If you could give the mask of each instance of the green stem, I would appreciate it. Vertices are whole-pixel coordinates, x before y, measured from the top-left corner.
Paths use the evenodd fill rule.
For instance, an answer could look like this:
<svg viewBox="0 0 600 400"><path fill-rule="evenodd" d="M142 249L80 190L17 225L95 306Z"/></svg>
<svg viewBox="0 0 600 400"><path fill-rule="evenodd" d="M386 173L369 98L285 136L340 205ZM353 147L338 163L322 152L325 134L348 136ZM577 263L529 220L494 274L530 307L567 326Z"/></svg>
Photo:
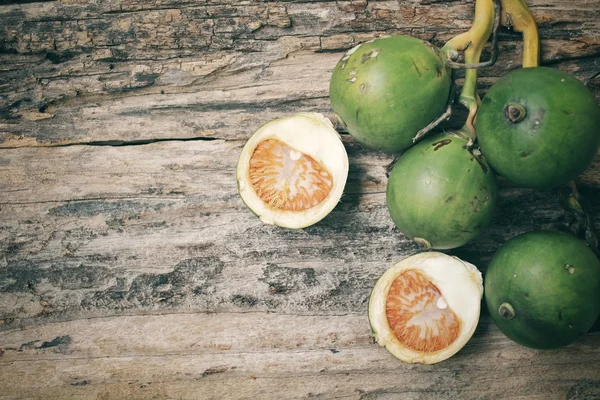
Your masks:
<svg viewBox="0 0 600 400"><path fill-rule="evenodd" d="M471 146L476 136L473 122L480 100L476 92L477 68L492 65L496 58L496 43L495 39L492 59L485 63L479 63L482 51L492 32L498 27L499 19L495 8L501 0L476 0L474 21L472 26L468 31L458 35L447 42L440 50L440 56L444 61L447 68L467 68L465 81L459 101L469 109L469 116L464 127L460 129L456 133L470 140L469 146ZM454 94L450 93L446 112L417 133L413 140L415 142L436 127L442 120L449 119L451 112L451 107L454 101ZM465 63L457 63L459 52L465 52Z"/></svg>
<svg viewBox="0 0 600 400"><path fill-rule="evenodd" d="M485 45L493 28L494 18L495 13L493 0L476 0L474 21L472 27L466 32L460 34L451 39L441 48L440 52L443 58L447 60L455 60L460 52L466 51L474 45L478 45L485 33L489 30L481 44L481 48Z"/></svg>
<svg viewBox="0 0 600 400"><path fill-rule="evenodd" d="M489 38L493 30L495 17L496 13L493 0L476 0L474 21L470 30L453 38L441 49L441 53L449 59L454 59L459 51L464 51L465 63L467 65L479 63L483 49ZM477 93L477 68L468 68L465 73L464 84L458 101L465 106L470 111L464 126L457 132L468 137L472 143L475 140L476 134L473 122L480 103L480 99Z"/></svg>
<svg viewBox="0 0 600 400"><path fill-rule="evenodd" d="M495 13L493 0L486 0L476 3L475 19L473 27L474 31L473 35L478 40L473 40L470 47L465 50L465 64L474 64L479 62L483 49L493 30ZM477 93L477 69L467 69L465 73L465 78L462 90L458 101L470 110L464 126L469 132L471 141L476 139L476 134L473 122L480 103L480 99Z"/></svg>
<svg viewBox="0 0 600 400"><path fill-rule="evenodd" d="M527 5L524 0L501 0L502 8L502 25L512 28L514 31L523 33L523 68L539 66L540 51L539 48L539 37L536 23Z"/></svg>

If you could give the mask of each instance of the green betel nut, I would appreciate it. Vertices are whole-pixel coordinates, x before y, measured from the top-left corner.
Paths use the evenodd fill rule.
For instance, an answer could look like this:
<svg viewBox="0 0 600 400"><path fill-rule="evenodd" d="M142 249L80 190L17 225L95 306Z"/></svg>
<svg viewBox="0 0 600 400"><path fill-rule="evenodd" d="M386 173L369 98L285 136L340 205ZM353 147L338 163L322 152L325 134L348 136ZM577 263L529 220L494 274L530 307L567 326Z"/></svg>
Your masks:
<svg viewBox="0 0 600 400"><path fill-rule="evenodd" d="M520 69L510 72L493 85L483 99L476 120L477 137L483 153L493 169L500 175L521 186L535 188L550 188L565 184L578 176L590 165L600 146L600 109L593 95L582 82L562 71L545 67Z"/></svg>
<svg viewBox="0 0 600 400"><path fill-rule="evenodd" d="M498 328L511 339L525 346L535 348L555 348L565 346L575 341L590 329L600 314L600 261L583 241L568 233L545 231L537 231L516 236L504 244L494 255L488 267L485 277L485 297L488 309Z"/></svg>
<svg viewBox="0 0 600 400"><path fill-rule="evenodd" d="M418 131L425 127L443 113L446 107L451 85L451 76L440 57L437 49L425 42L408 36L398 35L378 39L364 43L348 51L335 67L330 82L330 99L332 107L354 138L366 147L389 152L396 152L409 147Z"/></svg>

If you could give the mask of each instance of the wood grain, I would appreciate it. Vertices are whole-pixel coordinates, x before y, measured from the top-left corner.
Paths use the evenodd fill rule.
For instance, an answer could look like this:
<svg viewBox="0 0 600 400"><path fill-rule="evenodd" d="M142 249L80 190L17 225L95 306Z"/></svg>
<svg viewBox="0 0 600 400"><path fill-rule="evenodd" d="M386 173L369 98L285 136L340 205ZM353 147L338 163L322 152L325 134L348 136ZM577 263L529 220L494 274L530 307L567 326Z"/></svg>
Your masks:
<svg viewBox="0 0 600 400"><path fill-rule="evenodd" d="M2 377L7 386L0 398L14 398L43 395L47 398L96 398L124 396L131 398L171 398L244 399L259 394L265 398L348 398L353 399L432 398L443 399L508 398L505 393L518 393L523 398L547 398L551 397L588 398L598 394L597 373L586 366L599 360L600 353L596 345L598 334L588 336L567 350L535 351L507 342L501 333L485 319L471 342L451 362L434 366L401 364L384 350L372 344L365 314L352 314L323 316L252 313L202 313L100 318L61 323L4 334L5 353L0 365L12 365Z"/></svg>
<svg viewBox="0 0 600 400"><path fill-rule="evenodd" d="M7 177L0 206L0 248L4 267L1 287L6 319L24 315L22 308L11 306L13 299L34 299L48 303L43 307L35 307L33 315L47 317L83 311L109 311L136 308L192 307L207 310L235 308L254 309L359 311L365 304L370 289L379 275L395 261L418 251L417 247L398 232L390 218L385 203L385 167L392 158L348 144L352 169L344 197L334 211L322 222L304 230L291 230L264 225L246 208L238 194L234 177L236 161L244 141L171 141L137 146L74 146L55 148L22 148L5 151L0 159ZM518 190L507 187L501 192L501 203L492 227L475 242L454 252L482 265L501 242L518 233L541 227L561 228L564 215L558 201L560 190L543 192ZM584 195L598 199L600 185L597 181L598 170L595 166L588 186L582 186ZM591 212L600 211L596 203Z"/></svg>
<svg viewBox="0 0 600 400"><path fill-rule="evenodd" d="M238 399L337 398L360 399L600 399L599 326L572 346L557 351L535 351L516 345L498 331L484 309L476 335L458 355L436 366L402 364L372 342L366 311L369 292L380 275L395 262L420 250L394 227L385 206L385 169L394 157L363 149L345 132L341 134L351 162L345 193L335 210L319 224L298 231L263 225L244 205L236 191L235 164L246 139L264 122L300 111L316 111L332 116L328 98L329 74L346 49L382 34L406 33L439 45L471 24L473 1L183 1L66 1L0 2L0 393L1 399ZM600 71L600 0L528 1L541 29L543 63L569 72L583 80ZM558 202L565 189L542 191L519 189L501 180L500 203L491 227L474 242L450 252L479 266L483 270L497 246L518 233L543 228L564 229L565 215ZM500 33L501 56L495 66L481 71L481 93L503 74L520 65L520 36L504 28ZM600 213L600 161L600 156L577 181L595 217ZM464 112L457 106L455 116L445 127L459 126ZM587 82L600 100L600 79Z"/></svg>
<svg viewBox="0 0 600 400"><path fill-rule="evenodd" d="M345 50L360 42L385 34L404 33L428 40L439 46L456 34L468 29L473 15L473 1L431 2L360 1L236 2L230 1L189 3L169 0L156 3L107 1L100 4L81 2L47 2L5 6L0 9L0 92L0 146L6 147L74 143L208 137L226 139L244 139L267 120L301 110L330 113L327 90L331 71ZM568 71L583 79L598 73L600 58L600 27L597 16L598 0L570 1L530 1L540 27L543 63ZM520 65L520 35L502 29L499 44L501 55L497 65L481 72L483 90L509 70ZM600 81L596 78L591 84L597 94Z"/></svg>

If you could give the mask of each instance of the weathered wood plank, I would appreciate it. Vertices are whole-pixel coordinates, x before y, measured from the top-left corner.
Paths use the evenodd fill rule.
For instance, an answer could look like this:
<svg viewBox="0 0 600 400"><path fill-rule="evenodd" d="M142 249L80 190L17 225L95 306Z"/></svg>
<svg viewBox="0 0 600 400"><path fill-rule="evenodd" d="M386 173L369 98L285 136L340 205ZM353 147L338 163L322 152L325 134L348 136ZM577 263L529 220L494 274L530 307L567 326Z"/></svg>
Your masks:
<svg viewBox="0 0 600 400"><path fill-rule="evenodd" d="M413 365L401 363L371 341L368 322L364 313L333 316L287 315L256 313L221 313L217 314L181 314L116 317L73 321L0 334L3 355L0 359L0 371L3 377L3 398L113 398L117 397L142 398L153 395L162 398L244 399L259 393L266 398L298 399L307 397L365 399L398 398L476 399L487 398L591 398L598 393L599 372L587 366L600 361L600 351L596 345L598 334L590 334L567 349L548 351L525 349L509 341L485 317L472 341L456 356L444 363L433 366Z"/></svg>
<svg viewBox="0 0 600 400"><path fill-rule="evenodd" d="M2 295L5 299L2 311L5 320L32 312L39 316L94 310L178 307L200 309L234 308L239 309L316 309L332 311L353 308L363 303L368 292L366 281L372 282L375 276L365 268L378 260L416 249L396 234L384 216L386 212L383 200L383 167L390 159L355 155L354 177L338 211L325 222L308 230L292 231L264 225L245 208L237 193L233 169L243 142L202 141L160 143L144 146L94 148L81 146L58 148L11 150L4 159L6 175L13 178L3 188L1 244L3 253ZM31 297L45 303L44 309L28 308ZM73 168L81 162L86 173L72 175ZM362 271L352 272L352 266L361 264ZM375 236L382 236L374 247L364 245L375 242ZM365 285L361 291L343 290ZM363 274L372 275L370 279L359 280ZM44 179L46 189L41 188L39 181ZM340 246L339 240L346 241L348 246ZM366 194L358 201L359 191Z"/></svg>
<svg viewBox="0 0 600 400"><path fill-rule="evenodd" d="M277 310L281 312L360 312L376 279L392 263L419 250L394 227L385 205L385 167L392 157L360 149L347 139L352 168L346 192L337 208L321 222L304 230L289 230L262 224L245 206L237 193L234 169L243 141L162 142L141 146L75 146L56 148L24 148L1 151L0 158L4 179L0 184L0 321L0 330L51 320L152 310L183 309L203 311L236 310ZM563 213L558 202L559 190L543 192L505 187L493 226L473 243L453 252L484 268L488 258L501 242L518 233L541 227L561 228ZM600 163L595 163L583 177L581 189L591 200L600 197ZM592 201L591 213L600 213L600 204Z"/></svg>
<svg viewBox="0 0 600 400"><path fill-rule="evenodd" d="M0 145L4 147L107 141L207 137L241 139L268 120L296 110L331 112L327 97L328 80L332 69L344 50L360 42L394 32L414 35L441 45L452 36L467 29L472 17L472 1L464 1L430 4L418 2L399 4L395 2L284 2L278 3L232 2L194 4L166 1L148 8L139 3L106 2L86 4L36 3L0 7ZM584 79L597 72L600 55L600 30L596 10L600 8L599 0L581 0L566 7L562 2L530 2L540 24L543 61ZM509 69L520 65L520 36L503 30L500 39L501 56L496 66L482 72L483 90ZM600 97L597 80L591 86Z"/></svg>
<svg viewBox="0 0 600 400"><path fill-rule="evenodd" d="M392 225L385 206L385 167L392 157L362 149L347 135L342 136L350 157L351 169L345 195L332 214L311 228L295 231L264 225L245 207L237 194L234 168L246 137L267 120L301 111L319 111L331 116L327 93L330 72L344 50L382 34L405 32L439 45L470 26L473 1L247 1L113 0L98 2L64 0L0 5L0 344L0 398L87 399L205 398L442 399L588 399L600 397L598 326L573 346L555 351L530 351L508 340L495 327L485 311L473 339L458 355L437 366L403 365L371 341L365 308L374 281L394 262L419 250ZM541 28L543 62L585 79L597 72L600 61L600 0L528 0ZM560 191L519 190L503 183L499 208L491 228L473 243L451 252L484 268L497 246L517 233L539 228L561 228L564 214L557 201ZM520 65L520 36L503 28L500 33L501 57L494 67L480 71L482 93L503 73ZM578 181L594 215L600 214L600 159ZM588 83L600 100L600 79Z"/></svg>

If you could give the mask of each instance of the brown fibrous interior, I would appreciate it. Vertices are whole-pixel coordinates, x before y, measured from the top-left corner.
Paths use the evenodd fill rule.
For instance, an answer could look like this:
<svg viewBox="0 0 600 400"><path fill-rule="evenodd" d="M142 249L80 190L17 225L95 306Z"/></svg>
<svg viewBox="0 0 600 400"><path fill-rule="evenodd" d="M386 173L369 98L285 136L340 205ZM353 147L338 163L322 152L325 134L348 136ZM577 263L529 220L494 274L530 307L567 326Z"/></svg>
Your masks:
<svg viewBox="0 0 600 400"><path fill-rule="evenodd" d="M456 340L460 332L461 326L459 319L447 304L439 290L426 275L417 270L407 270L399 275L392 284L388 293L386 304L386 314L389 325L397 339L404 345L410 349L426 353L432 353L446 348Z"/></svg>
<svg viewBox="0 0 600 400"><path fill-rule="evenodd" d="M316 206L326 199L333 187L333 178L331 174L325 167L310 156L296 150L280 140L274 139L268 139L259 143L252 155L250 161L249 175L252 186L259 197L272 208L280 210L293 211L305 210Z"/></svg>

